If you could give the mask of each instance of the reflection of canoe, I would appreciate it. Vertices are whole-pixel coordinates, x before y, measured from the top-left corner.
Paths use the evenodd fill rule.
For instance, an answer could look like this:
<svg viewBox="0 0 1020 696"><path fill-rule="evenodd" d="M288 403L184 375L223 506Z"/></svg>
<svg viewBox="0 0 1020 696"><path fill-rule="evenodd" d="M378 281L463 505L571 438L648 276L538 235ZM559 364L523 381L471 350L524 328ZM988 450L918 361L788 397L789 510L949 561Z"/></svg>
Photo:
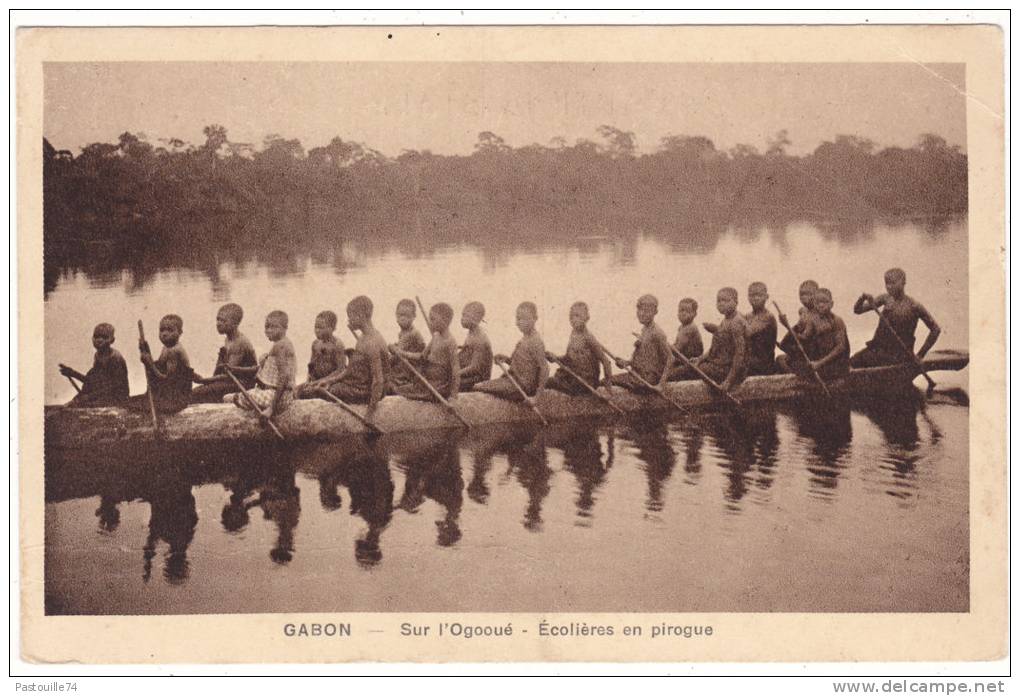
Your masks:
<svg viewBox="0 0 1020 696"><path fill-rule="evenodd" d="M132 413L120 408L69 409L61 407L46 407L45 426L48 448L62 448L151 441L155 438L148 414ZM271 437L252 414L230 405L208 404L191 406L164 420L164 439L171 441L236 441ZM362 425L338 407L324 400L297 401L276 420L287 439L328 439L365 431ZM456 428L459 422L438 405L389 396L380 403L374 422L387 433L424 431ZM911 364L887 367L854 370L847 378L829 383L831 392L850 395L865 395L903 388L918 374ZM480 393L464 393L456 402L457 411L472 425L529 422L536 417L527 407ZM817 385L793 375L748 378L733 394L745 403L794 399L818 395ZM546 389L538 399L538 408L549 421L612 416L612 410L592 397L572 397ZM725 405L700 381L670 383L667 394L677 403L694 408L710 408ZM655 395L638 395L614 387L611 400L626 412L661 411L673 408ZM928 371L964 369L970 358L965 351L933 351L924 361Z"/></svg>

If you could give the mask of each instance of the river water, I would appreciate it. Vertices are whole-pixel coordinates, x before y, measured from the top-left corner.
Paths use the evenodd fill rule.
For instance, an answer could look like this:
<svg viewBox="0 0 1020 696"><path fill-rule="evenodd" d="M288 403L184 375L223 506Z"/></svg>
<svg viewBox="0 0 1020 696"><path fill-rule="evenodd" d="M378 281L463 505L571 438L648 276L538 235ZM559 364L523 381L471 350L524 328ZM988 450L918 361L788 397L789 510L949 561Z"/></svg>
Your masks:
<svg viewBox="0 0 1020 696"><path fill-rule="evenodd" d="M300 611L967 611L969 604L968 409L944 397L757 408L743 422L724 414L612 424L580 423L545 430L494 428L468 434L294 446L269 452L244 448L72 454L46 465L46 600L49 613L123 614ZM243 327L261 352L268 346L260 329L266 311L285 308L302 363L311 343L314 315L327 307L342 315L346 300L364 292L377 303L376 325L393 337L396 300L419 295L425 302L486 303L488 332L497 351L509 352L516 338L513 308L527 298L540 306L539 329L550 349L562 350L569 332L567 313L571 302L584 298L591 308L590 328L611 348L624 354L632 342L635 297L648 291L660 297L659 323L672 336L677 299L689 295L700 302L698 321L717 321L713 293L723 285L736 286L746 309L747 283L762 279L787 313L796 312L798 283L809 276L831 288L855 349L872 334L875 316L854 316L849 308L860 291L881 292L883 269L897 264L908 272L907 292L924 303L944 327L939 347L967 348L966 222L802 224L731 227L704 237L601 228L550 238L488 232L481 243L452 238L434 246L421 234L373 239L335 236L316 241L306 252L273 248L255 254L215 251L182 260L170 255L136 264L111 262L49 274L46 301L46 403L64 402L73 394L55 369L59 361L84 369L91 360L90 330L99 320L114 323L136 393L145 389L132 328L140 317L154 337L160 315L174 311L185 319L183 342L198 372L210 372L220 341L213 320L219 304L238 301L247 311ZM965 372L936 374L940 386L967 388Z"/></svg>

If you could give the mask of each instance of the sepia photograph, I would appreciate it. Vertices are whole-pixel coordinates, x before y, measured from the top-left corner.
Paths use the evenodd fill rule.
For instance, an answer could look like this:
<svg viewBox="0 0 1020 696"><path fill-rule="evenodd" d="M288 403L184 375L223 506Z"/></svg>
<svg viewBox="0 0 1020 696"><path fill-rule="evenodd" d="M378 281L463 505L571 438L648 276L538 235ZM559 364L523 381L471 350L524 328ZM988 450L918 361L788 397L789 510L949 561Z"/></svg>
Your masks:
<svg viewBox="0 0 1020 696"><path fill-rule="evenodd" d="M41 136L20 146L40 159L41 283L36 354L41 376L41 617L312 614L319 630L343 635L353 614L535 614L587 636L555 614L594 616L605 614L967 615L972 609L973 572L972 349L974 323L972 79L966 60L646 60L436 59L412 52L399 59L78 59L42 60L38 76ZM399 619L390 636L432 636L437 627ZM395 46L407 30L378 29L373 40ZM441 42L446 29L424 27L414 37ZM485 623L477 635L498 639L502 625Z"/></svg>

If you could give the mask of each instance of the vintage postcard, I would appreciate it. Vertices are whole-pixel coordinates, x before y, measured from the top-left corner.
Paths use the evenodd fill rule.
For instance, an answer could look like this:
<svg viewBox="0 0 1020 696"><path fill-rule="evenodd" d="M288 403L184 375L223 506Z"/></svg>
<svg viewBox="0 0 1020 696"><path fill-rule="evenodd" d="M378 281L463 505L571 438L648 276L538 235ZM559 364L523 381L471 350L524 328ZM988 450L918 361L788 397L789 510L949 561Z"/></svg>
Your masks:
<svg viewBox="0 0 1020 696"><path fill-rule="evenodd" d="M25 29L17 32L21 655L35 662L866 661L995 659L1006 652L1003 35L996 26L492 27Z"/></svg>

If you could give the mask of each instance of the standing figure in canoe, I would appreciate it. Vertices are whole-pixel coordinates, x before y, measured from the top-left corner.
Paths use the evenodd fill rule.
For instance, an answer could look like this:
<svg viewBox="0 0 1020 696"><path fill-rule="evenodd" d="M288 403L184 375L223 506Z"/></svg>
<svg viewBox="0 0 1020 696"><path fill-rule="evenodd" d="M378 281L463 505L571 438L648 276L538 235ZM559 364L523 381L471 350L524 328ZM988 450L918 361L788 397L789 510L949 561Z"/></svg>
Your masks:
<svg viewBox="0 0 1020 696"><path fill-rule="evenodd" d="M244 409L251 409L252 405L258 408L261 416L270 419L287 408L294 399L296 356L292 342L286 336L289 320L287 314L280 310L274 310L267 315L265 322L265 335L272 343L271 351L260 360L254 387L246 390L247 398L241 393L228 394L222 398L224 402L232 403Z"/></svg>
<svg viewBox="0 0 1020 696"><path fill-rule="evenodd" d="M129 396L128 372L125 359L112 345L115 339L115 331L113 325L106 323L100 323L94 328L92 342L95 349L93 365L85 375L65 365L59 365L60 373L65 377L76 379L82 383L80 392L66 405L79 408L117 405L127 400Z"/></svg>
<svg viewBox="0 0 1020 696"><path fill-rule="evenodd" d="M913 298L905 294L906 274L902 269L894 268L885 272L886 293L875 297L866 293L859 297L853 308L856 315L882 308L881 317L873 338L864 349L853 355L849 361L853 368L888 365L912 361L907 351L914 352L915 334L918 320L922 320L930 332L916 355L918 359L923 359L936 342L942 329L925 307Z"/></svg>
<svg viewBox="0 0 1020 696"><path fill-rule="evenodd" d="M608 387L612 382L612 367L610 359L597 339L588 331L589 309L585 302L575 302L570 308L569 321L572 329L565 355L557 356L551 353L546 354L548 361L561 363L592 387L598 386L600 382L600 364L604 378L602 382ZM561 366L547 382L545 387L573 395L588 394L588 388Z"/></svg>
<svg viewBox="0 0 1020 696"><path fill-rule="evenodd" d="M481 302L473 301L465 305L462 313L461 326L469 331L459 350L460 378L460 387L462 391L469 391L479 382L491 379L491 375L493 363L493 352L491 344L485 332L480 325L484 318L485 308Z"/></svg>
<svg viewBox="0 0 1020 696"><path fill-rule="evenodd" d="M257 366L257 357L253 346L248 338L238 330L243 317L243 309L239 304L229 303L220 308L216 316L216 328L218 333L224 336L224 346L220 348L212 378L203 378L196 373L193 377L194 381L200 385L192 390L191 399L193 403L220 403L224 395L238 392L237 387L226 373L227 367L233 372L245 388L251 388L255 385L254 377Z"/></svg>
<svg viewBox="0 0 1020 696"><path fill-rule="evenodd" d="M335 335L338 318L336 314L328 309L317 314L314 326L314 332L316 337L311 346L311 355L308 365L308 379L306 383L299 386L296 391L299 398L305 398L309 385L345 368L347 361L344 345ZM307 394L313 398L316 394Z"/></svg>
<svg viewBox="0 0 1020 696"><path fill-rule="evenodd" d="M717 309L723 316L723 320L717 325L705 322L704 326L713 336L708 353L693 361L698 368L725 391L729 391L740 384L746 376L747 366L747 326L744 319L737 310L738 294L734 288L728 287L719 290L717 294ZM681 379L696 379L700 377L692 370L686 367L681 374Z"/></svg>
<svg viewBox="0 0 1020 696"><path fill-rule="evenodd" d="M849 343L844 321L832 312L833 301L831 293L827 288L819 288L815 292L812 304L812 334L810 342L804 345L810 365L799 356L799 352L789 355L780 356L778 363L781 370L785 372L793 372L811 381L816 373L819 379L825 382L845 376L849 373Z"/></svg>
<svg viewBox="0 0 1020 696"><path fill-rule="evenodd" d="M697 315L698 305L697 301L688 297L680 300L678 304L677 316L680 323L674 343L673 348L682 355L692 360L701 356L704 351L701 335L694 321ZM681 379L683 372L684 365L675 365L670 371L669 381L673 381Z"/></svg>
<svg viewBox="0 0 1020 696"><path fill-rule="evenodd" d="M148 342L140 338L139 345L141 361L145 366L149 387L151 391L153 404L159 413L175 413L183 409L190 403L193 378L193 373L188 356L179 338L183 332L183 321L179 315L170 314L163 317L159 325L159 336L163 349L158 359L153 359ZM150 410L149 398L145 395L137 395L130 398L126 405L131 409L146 412Z"/></svg>
<svg viewBox="0 0 1020 696"><path fill-rule="evenodd" d="M416 317L416 306L414 301L410 299L401 299L396 308L396 319L400 329L395 347L406 353L421 354L427 345L421 334L413 324ZM393 388L414 383L416 378L401 362L396 356L389 356L390 364L389 375L390 383ZM410 360L411 364L417 369L420 365L417 360Z"/></svg>
<svg viewBox="0 0 1020 696"><path fill-rule="evenodd" d="M456 342L449 329L454 313L452 307L445 303L437 303L430 308L427 323L432 339L422 352L414 352L402 350L397 343L390 347L392 351L421 367L420 371L422 375L442 397L448 400L455 399L460 389L460 367ZM435 401L435 397L429 389L416 378L414 382L395 386L397 394L414 400Z"/></svg>
<svg viewBox="0 0 1020 696"><path fill-rule="evenodd" d="M522 335L511 356L500 354L493 356L496 363L509 363L509 372L528 396L533 397L543 388L548 378L548 368L543 340L535 329L537 318L537 306L531 302L521 302L516 311L516 324ZM485 392L501 398L513 401L523 401L523 398L508 376L504 375L498 378L479 382L474 387L474 391Z"/></svg>
<svg viewBox="0 0 1020 696"><path fill-rule="evenodd" d="M775 317L765 306L769 296L767 286L762 282L752 282L748 289L748 298L752 311L744 316L747 327L748 376L773 374L776 370L775 359L775 349L778 332L778 325Z"/></svg>
<svg viewBox="0 0 1020 696"><path fill-rule="evenodd" d="M666 335L654 321L658 307L658 300L654 295L646 294L637 299L636 316L642 327L640 335L634 345L634 349L630 360L617 359L617 366L621 369L631 369L646 382L661 389L668 380L674 363L672 352ZM629 373L613 376L612 383L634 391L646 391L647 389L641 381Z"/></svg>
<svg viewBox="0 0 1020 696"><path fill-rule="evenodd" d="M373 304L370 298L362 295L351 300L346 307L349 329L358 337L347 366L319 380L308 383L303 393L303 398L315 398L319 389L325 389L344 402L363 403L369 404L366 416L370 419L379 401L383 398L387 382L387 372L390 358L386 342L372 322Z"/></svg>

